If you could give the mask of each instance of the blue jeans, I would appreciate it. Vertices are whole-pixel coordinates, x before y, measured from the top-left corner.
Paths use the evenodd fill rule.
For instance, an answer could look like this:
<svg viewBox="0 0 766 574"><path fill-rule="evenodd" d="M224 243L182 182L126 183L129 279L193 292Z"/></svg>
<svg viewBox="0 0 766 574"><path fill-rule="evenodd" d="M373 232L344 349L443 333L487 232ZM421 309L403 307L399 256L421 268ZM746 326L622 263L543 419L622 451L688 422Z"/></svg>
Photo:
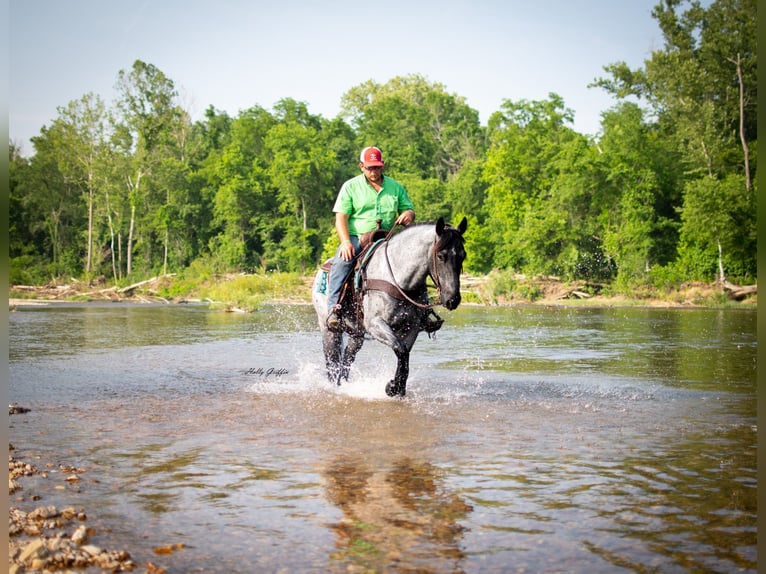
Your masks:
<svg viewBox="0 0 766 574"><path fill-rule="evenodd" d="M334 306L338 303L339 296L346 278L353 269L358 255L361 249L358 236L351 235L350 239L355 250L356 256L349 261L345 261L339 254L340 246L333 259L331 270L329 274L329 282L327 294L327 299L328 313L332 311Z"/></svg>

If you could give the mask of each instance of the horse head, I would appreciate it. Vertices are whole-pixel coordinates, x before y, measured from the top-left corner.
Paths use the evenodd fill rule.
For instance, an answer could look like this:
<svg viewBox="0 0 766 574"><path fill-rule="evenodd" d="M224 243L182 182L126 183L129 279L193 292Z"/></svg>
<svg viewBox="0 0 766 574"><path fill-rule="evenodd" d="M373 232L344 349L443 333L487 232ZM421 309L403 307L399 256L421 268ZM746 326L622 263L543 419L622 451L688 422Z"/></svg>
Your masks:
<svg viewBox="0 0 766 574"><path fill-rule="evenodd" d="M460 287L460 275L462 271L462 265L466 255L463 235L467 228L467 221L465 216L456 229L445 223L444 218L440 217L436 224L436 236L432 250L433 254L432 261L431 277L440 290L442 303L449 311L457 308L461 302Z"/></svg>

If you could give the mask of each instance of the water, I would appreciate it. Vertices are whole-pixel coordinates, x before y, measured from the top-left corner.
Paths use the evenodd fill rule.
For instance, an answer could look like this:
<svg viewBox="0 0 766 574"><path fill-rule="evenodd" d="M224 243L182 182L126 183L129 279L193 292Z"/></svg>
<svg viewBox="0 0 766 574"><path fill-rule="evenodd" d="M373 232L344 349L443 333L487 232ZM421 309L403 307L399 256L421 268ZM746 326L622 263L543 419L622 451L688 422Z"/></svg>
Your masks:
<svg viewBox="0 0 766 574"><path fill-rule="evenodd" d="M756 311L679 309L507 308L464 307L443 315L447 323L432 341L422 334L413 351L407 399L388 399L383 390L396 365L392 352L372 341L365 343L349 384L337 389L325 381L318 331L311 307L275 306L247 315L222 313L195 306L132 306L105 304L22 309L10 315L10 400L33 410L10 418L10 438L20 457L84 468L79 483L65 483L63 474L24 479L24 509L43 504L84 507L98 546L128 550L136 561L166 567L168 573L331 572L364 571L411 572L754 572L756 568ZM157 547L182 544L173 554L155 554Z"/></svg>

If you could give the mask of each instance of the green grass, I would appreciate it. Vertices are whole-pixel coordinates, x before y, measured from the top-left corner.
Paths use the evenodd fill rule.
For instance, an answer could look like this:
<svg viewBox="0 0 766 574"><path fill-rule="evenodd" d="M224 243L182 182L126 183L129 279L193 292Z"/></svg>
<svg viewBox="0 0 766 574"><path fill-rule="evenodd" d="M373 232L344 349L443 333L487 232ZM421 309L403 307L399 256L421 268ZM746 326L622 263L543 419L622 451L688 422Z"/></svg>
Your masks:
<svg viewBox="0 0 766 574"><path fill-rule="evenodd" d="M239 276L229 280L213 282L200 287L197 291L197 298L209 301L214 308L221 308L229 310L239 310L249 312L257 309L270 302L310 302L310 290L305 281L300 275L293 273L268 273L260 274Z"/></svg>

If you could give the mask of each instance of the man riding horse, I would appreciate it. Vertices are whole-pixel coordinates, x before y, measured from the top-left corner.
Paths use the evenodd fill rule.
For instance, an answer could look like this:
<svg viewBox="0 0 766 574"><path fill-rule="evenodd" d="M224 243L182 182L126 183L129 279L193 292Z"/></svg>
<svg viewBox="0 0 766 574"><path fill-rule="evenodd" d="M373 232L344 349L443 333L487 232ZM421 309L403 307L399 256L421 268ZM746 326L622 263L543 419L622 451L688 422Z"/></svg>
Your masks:
<svg viewBox="0 0 766 574"><path fill-rule="evenodd" d="M340 189L333 210L336 214L335 227L341 243L332 262L327 293L327 304L328 316L326 322L327 328L336 332L340 330L340 308L339 299L345 280L354 267L356 259L361 251L360 239L363 234L379 229L387 231L400 224L406 226L415 221L414 206L404 186L392 178L383 175L383 162L381 150L373 146L363 148L360 157L359 166L361 174L345 182Z"/></svg>

